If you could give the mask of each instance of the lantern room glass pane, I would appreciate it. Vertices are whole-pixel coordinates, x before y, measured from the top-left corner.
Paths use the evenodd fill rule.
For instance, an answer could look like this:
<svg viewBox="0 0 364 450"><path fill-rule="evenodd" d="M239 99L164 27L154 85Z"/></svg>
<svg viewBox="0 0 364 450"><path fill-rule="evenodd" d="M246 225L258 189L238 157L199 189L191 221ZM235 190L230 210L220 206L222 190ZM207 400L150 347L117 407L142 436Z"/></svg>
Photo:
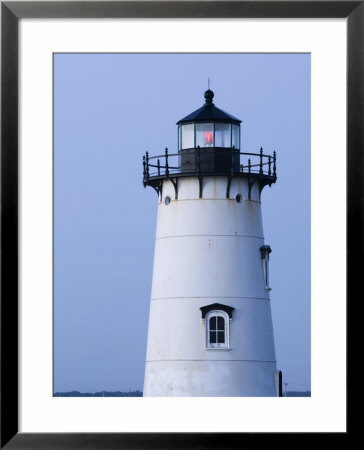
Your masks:
<svg viewBox="0 0 364 450"><path fill-rule="evenodd" d="M215 147L231 147L231 137L230 124L226 124L222 123L223 124L216 123L215 126Z"/></svg>
<svg viewBox="0 0 364 450"><path fill-rule="evenodd" d="M194 124L188 124L182 126L182 144L181 148L184 149L194 148Z"/></svg>
<svg viewBox="0 0 364 450"><path fill-rule="evenodd" d="M214 127L213 123L199 123L197 124L196 125L196 147L199 146L202 148L214 147Z"/></svg>
<svg viewBox="0 0 364 450"><path fill-rule="evenodd" d="M240 139L239 132L240 126L238 125L234 125L233 123L232 128L232 147L233 145L236 149L240 149Z"/></svg>

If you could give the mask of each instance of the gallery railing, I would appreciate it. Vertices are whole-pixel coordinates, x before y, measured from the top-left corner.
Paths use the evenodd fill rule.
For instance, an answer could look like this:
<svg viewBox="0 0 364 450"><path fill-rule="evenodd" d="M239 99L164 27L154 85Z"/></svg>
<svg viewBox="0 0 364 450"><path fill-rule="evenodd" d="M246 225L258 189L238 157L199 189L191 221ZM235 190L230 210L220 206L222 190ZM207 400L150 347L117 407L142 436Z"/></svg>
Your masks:
<svg viewBox="0 0 364 450"><path fill-rule="evenodd" d="M143 180L144 186L155 180L167 179L171 177L192 176L213 176L218 175L256 177L260 177L267 178L266 182L274 183L277 177L276 168L276 152L274 151L272 156L263 153L262 147L259 153L240 152L234 149L218 148L200 149L199 147L195 149L183 150L181 152L170 154L166 148L164 154L150 157L148 151L143 158ZM211 164L211 157L216 158ZM205 163L209 157L209 164ZM188 158L188 164L185 162Z"/></svg>

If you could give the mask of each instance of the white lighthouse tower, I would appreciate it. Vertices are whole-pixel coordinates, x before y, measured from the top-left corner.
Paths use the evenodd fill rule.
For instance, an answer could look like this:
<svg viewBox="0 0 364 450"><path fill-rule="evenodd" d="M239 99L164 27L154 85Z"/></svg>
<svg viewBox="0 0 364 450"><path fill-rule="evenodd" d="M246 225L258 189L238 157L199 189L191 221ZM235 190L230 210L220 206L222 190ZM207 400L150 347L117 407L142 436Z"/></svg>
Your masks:
<svg viewBox="0 0 364 450"><path fill-rule="evenodd" d="M276 156L265 155L262 149L257 153L241 153L240 120L216 107L213 102L214 93L207 89L203 106L178 122L178 153L170 154L166 148L164 155L151 157L147 154L143 159L144 173L144 186L152 186L156 191L159 199L144 385L144 396L278 396L280 392L276 362L269 292L269 255L272 249L264 241L261 211L261 193L264 186L276 182Z"/></svg>

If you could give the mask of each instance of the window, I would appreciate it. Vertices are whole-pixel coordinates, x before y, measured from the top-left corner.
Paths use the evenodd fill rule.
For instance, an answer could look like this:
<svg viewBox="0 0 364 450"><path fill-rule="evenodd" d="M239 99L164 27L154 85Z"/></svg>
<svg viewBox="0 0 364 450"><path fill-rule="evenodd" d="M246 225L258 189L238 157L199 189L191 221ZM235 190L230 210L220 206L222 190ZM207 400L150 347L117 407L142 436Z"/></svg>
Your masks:
<svg viewBox="0 0 364 450"><path fill-rule="evenodd" d="M214 122L199 122L193 123L179 125L178 132L178 151L200 147L201 149L206 148L211 148L215 147L222 148L231 148L240 149L240 126L235 124Z"/></svg>
<svg viewBox="0 0 364 450"><path fill-rule="evenodd" d="M182 137L182 143L181 148L184 149L194 148L194 124L188 124L182 126L182 133L181 131Z"/></svg>
<svg viewBox="0 0 364 450"><path fill-rule="evenodd" d="M181 149L182 143L182 127L181 124L178 128L178 151L182 150Z"/></svg>
<svg viewBox="0 0 364 450"><path fill-rule="evenodd" d="M230 124L220 124L216 123L215 126L215 146L218 147L231 147L231 139Z"/></svg>
<svg viewBox="0 0 364 450"><path fill-rule="evenodd" d="M236 149L240 149L240 126L232 124L232 146Z"/></svg>
<svg viewBox="0 0 364 450"><path fill-rule="evenodd" d="M260 248L261 256L263 272L265 287L266 291L270 291L271 289L269 285L269 255L272 251L269 245L265 245L261 247Z"/></svg>
<svg viewBox="0 0 364 450"><path fill-rule="evenodd" d="M235 308L225 305L216 303L209 305L200 308L202 315L202 320L205 330L205 349L229 349L229 330L232 319L232 313Z"/></svg>
<svg viewBox="0 0 364 450"><path fill-rule="evenodd" d="M206 330L207 334L206 345L207 348L224 348L228 347L228 335L227 337L228 326L227 326L229 319L226 313L222 311L211 311L207 316L206 324L207 324Z"/></svg>
<svg viewBox="0 0 364 450"><path fill-rule="evenodd" d="M212 123L197 123L196 126L196 147L199 146L201 147L199 148L214 147L214 124Z"/></svg>

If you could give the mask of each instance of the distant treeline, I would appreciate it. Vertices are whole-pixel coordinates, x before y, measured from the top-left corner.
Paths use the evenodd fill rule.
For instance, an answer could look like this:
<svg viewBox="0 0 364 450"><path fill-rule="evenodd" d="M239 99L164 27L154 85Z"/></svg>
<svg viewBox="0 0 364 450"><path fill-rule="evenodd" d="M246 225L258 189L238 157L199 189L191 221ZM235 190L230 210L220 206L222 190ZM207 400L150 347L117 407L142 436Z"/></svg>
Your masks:
<svg viewBox="0 0 364 450"><path fill-rule="evenodd" d="M58 392L54 393L54 397L142 397L144 392L137 390L135 391L124 392L118 391L103 391L91 393L85 393L77 391L65 392ZM311 391L288 391L282 395L284 396L291 397L311 397Z"/></svg>
<svg viewBox="0 0 364 450"><path fill-rule="evenodd" d="M91 393L85 392L74 391L68 392L58 392L54 393L53 397L142 397L144 393L138 390L136 391L130 391L126 392L116 391L103 391Z"/></svg>
<svg viewBox="0 0 364 450"><path fill-rule="evenodd" d="M311 397L311 391L287 391L286 395L285 393L282 395L289 397Z"/></svg>

